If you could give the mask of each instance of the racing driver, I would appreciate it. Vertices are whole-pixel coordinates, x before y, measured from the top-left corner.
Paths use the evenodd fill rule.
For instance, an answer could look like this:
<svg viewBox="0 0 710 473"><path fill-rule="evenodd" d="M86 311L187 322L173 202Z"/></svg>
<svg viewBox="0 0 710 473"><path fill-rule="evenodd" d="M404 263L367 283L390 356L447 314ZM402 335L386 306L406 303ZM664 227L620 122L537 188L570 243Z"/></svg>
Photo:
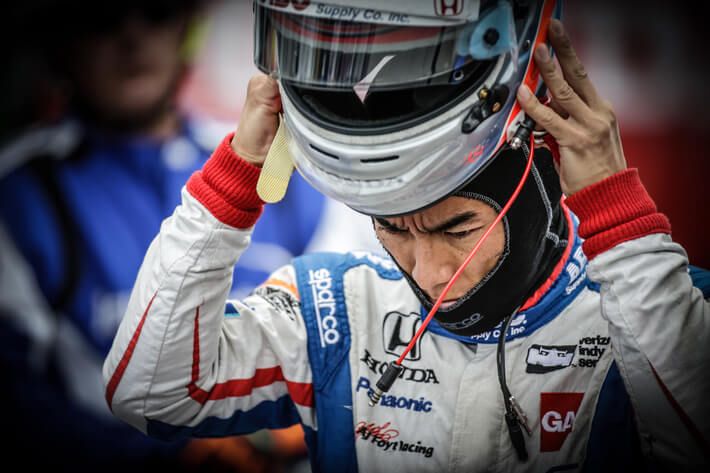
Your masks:
<svg viewBox="0 0 710 473"><path fill-rule="evenodd" d="M693 279L684 250L670 239L670 225L646 192L635 169L627 169L612 106L596 93L559 20L559 5L549 1L434 1L382 2L373 0L285 1L255 1L255 62L266 74L251 78L239 128L222 142L202 170L193 174L183 190L182 202L154 240L140 269L126 314L104 365L107 402L115 414L145 433L160 438L230 435L302 424L314 472L442 472L707 470L710 433L710 376L710 307ZM361 253L304 255L276 272L243 301L227 300L234 265L247 246L264 204L256 190L263 164L269 165L277 140L285 140L296 168L315 188L372 217L373 227L387 255Z"/></svg>

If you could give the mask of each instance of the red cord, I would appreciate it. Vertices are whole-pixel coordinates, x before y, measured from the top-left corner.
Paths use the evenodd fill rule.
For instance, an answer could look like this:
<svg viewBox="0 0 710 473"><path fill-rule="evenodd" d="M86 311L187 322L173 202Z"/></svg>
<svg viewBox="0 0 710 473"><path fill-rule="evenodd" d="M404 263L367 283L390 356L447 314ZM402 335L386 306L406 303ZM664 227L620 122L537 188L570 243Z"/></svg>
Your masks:
<svg viewBox="0 0 710 473"><path fill-rule="evenodd" d="M503 218L518 196L527 179L533 162L534 150L534 143L531 136L530 147L530 151L526 167L515 190L504 207L461 265L446 286L422 324L408 345L400 356L396 361L399 366L420 337L426 329L431 320L438 310L444 300L446 295L450 289L463 272L466 267L493 230Z"/></svg>

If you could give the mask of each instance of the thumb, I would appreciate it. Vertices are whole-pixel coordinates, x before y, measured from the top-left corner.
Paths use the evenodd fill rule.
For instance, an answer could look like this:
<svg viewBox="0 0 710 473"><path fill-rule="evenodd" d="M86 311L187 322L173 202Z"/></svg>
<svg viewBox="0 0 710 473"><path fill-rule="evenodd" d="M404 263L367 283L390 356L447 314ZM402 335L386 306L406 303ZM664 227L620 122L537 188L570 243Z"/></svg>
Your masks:
<svg viewBox="0 0 710 473"><path fill-rule="evenodd" d="M277 131L279 124L279 114L282 108L278 84L277 80L262 74L251 77L247 90L247 95L237 130L232 141L232 148L242 158L258 166L262 165Z"/></svg>

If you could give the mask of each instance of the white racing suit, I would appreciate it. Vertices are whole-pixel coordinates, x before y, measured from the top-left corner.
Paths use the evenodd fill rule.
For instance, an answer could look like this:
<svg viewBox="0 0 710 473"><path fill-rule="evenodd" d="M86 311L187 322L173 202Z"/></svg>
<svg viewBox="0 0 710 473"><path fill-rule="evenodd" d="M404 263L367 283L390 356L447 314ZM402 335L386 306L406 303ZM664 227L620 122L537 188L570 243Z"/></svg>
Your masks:
<svg viewBox="0 0 710 473"><path fill-rule="evenodd" d="M194 174L183 193L183 201L152 243L138 276L125 317L104 366L107 400L114 413L145 433L162 438L229 435L302 423L314 471L360 472L401 472L614 471L703 469L707 464L710 415L705 399L710 395L710 309L701 291L693 287L685 252L667 236L667 221L655 209L633 170L613 177L567 202L579 216L579 232L590 234L582 249L576 223L565 255L533 305L514 318L506 338L505 361L508 386L526 414L531 435L524 435L529 459L521 463L509 438L496 361L497 329L465 341L451 336L433 323L406 358L402 375L374 408L368 405L368 392L409 341L426 314L392 261L364 253L307 255L293 260L242 301L227 301L234 264L249 244L250 228L260 211L254 188L258 172L230 152L228 136L201 173ZM600 219L599 199L616 209Z"/></svg>

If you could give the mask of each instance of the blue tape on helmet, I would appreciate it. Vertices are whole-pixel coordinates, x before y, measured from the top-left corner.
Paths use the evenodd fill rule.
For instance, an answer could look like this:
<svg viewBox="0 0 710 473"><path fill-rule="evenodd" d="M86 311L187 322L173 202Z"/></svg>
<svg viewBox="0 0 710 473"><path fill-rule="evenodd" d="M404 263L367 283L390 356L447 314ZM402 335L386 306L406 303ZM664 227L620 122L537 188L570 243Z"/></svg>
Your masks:
<svg viewBox="0 0 710 473"><path fill-rule="evenodd" d="M487 60L509 51L517 46L512 6L506 2L501 2L493 9L487 12L459 36L456 46L457 53L461 56L470 56L476 60Z"/></svg>

